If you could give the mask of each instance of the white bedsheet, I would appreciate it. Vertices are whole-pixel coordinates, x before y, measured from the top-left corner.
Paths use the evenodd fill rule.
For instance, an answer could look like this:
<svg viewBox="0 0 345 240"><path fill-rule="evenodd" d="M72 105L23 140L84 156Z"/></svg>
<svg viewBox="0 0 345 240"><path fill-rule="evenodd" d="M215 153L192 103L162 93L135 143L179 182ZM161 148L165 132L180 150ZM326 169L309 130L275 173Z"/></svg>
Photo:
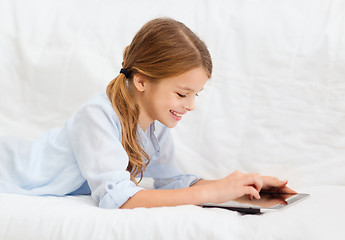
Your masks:
<svg viewBox="0 0 345 240"><path fill-rule="evenodd" d="M173 131L176 147L176 159L183 170L209 179L220 178L237 169L247 172L257 172L289 180L289 186L299 191L312 194L309 199L285 211L259 216L243 216L221 209L204 209L194 206L167 208L124 210L102 210L88 197L34 197L0 194L0 239L117 239L260 239L344 239L344 221L345 171L345 0L277 0L273 1L251 0L188 0L146 1L132 0L124 1L102 0L0 0L0 135L18 135L33 139L46 130L64 124L65 119L82 104L96 94L103 92L111 79L118 74L121 67L123 49L146 21L161 16L167 16L182 21L200 36L208 46L214 61L213 76L197 99L195 111L186 115Z"/></svg>
<svg viewBox="0 0 345 240"><path fill-rule="evenodd" d="M260 215L242 215L232 211L221 209L205 209L192 205L146 209L147 208L139 208L132 210L106 210L98 208L95 202L88 196L72 196L60 198L47 197L24 196L5 194L0 194L1 215L0 220L0 239L24 239L28 240L47 239L54 240L62 239L66 240L105 239L199 239L262 239L269 240L284 239L288 240L295 239L311 239L315 240L334 239L344 239L345 233L343 214L345 210L344 199L345 187L335 186L306 188L305 191L310 193L311 197L282 211Z"/></svg>

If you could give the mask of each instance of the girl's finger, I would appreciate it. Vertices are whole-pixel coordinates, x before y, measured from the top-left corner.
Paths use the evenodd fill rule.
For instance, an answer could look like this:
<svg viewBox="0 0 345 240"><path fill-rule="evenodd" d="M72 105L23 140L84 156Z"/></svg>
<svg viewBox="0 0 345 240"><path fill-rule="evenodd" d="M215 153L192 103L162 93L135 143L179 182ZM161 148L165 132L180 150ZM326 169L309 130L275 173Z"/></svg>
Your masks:
<svg viewBox="0 0 345 240"><path fill-rule="evenodd" d="M261 198L259 193L255 188L250 186L245 186L247 187L243 187L243 191L245 191L241 194L244 195L246 194L254 196L256 199L260 199Z"/></svg>
<svg viewBox="0 0 345 240"><path fill-rule="evenodd" d="M284 187L288 182L289 181L285 180L282 181L277 178L273 177L266 176L262 177L263 179L265 188L269 188L273 187L278 188Z"/></svg>
<svg viewBox="0 0 345 240"><path fill-rule="evenodd" d="M297 194L297 192L290 188L286 186L285 186L281 188L279 188L279 192L282 193L286 193Z"/></svg>
<svg viewBox="0 0 345 240"><path fill-rule="evenodd" d="M251 174L246 174L244 177L244 185L248 185L254 187L259 193L262 188L264 183L263 182L262 178L259 174L255 173L249 173Z"/></svg>

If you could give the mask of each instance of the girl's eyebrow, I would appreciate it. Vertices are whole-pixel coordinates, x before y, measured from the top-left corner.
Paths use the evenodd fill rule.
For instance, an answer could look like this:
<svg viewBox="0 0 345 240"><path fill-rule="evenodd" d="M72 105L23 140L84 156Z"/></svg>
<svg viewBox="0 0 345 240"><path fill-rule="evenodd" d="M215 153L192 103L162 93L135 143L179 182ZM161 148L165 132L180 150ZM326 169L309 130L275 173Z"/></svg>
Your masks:
<svg viewBox="0 0 345 240"><path fill-rule="evenodd" d="M188 87L178 87L181 89L189 91L194 91L194 90ZM197 92L199 92L203 90L203 88L199 91Z"/></svg>

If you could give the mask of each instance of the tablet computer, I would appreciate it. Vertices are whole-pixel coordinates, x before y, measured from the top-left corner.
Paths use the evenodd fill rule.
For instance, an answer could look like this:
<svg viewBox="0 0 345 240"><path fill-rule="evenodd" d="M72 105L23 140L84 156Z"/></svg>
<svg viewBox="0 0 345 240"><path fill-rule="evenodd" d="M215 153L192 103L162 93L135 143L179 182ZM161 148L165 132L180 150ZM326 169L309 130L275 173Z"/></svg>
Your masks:
<svg viewBox="0 0 345 240"><path fill-rule="evenodd" d="M230 210L237 211L244 214L258 214L280 210L284 209L310 196L309 194L299 193L260 193L260 199L255 199L249 200L247 194L240 198L234 200L219 204L207 203L199 205L206 208L222 208Z"/></svg>

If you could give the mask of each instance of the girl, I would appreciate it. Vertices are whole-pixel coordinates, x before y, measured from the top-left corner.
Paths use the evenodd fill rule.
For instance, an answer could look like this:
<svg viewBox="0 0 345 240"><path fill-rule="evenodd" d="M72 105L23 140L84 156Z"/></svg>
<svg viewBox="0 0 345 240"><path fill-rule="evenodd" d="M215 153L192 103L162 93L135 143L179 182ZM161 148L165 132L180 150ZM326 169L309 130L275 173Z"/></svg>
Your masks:
<svg viewBox="0 0 345 240"><path fill-rule="evenodd" d="M0 174L0 191L32 195L51 195L62 196L68 194L91 194L101 208L125 208L171 206L186 204L199 204L207 202L220 203L246 195L260 199L260 189L278 188L282 192L293 191L286 187L287 181L281 181L273 177L264 177L254 173L245 174L237 171L219 180L201 180L196 175L183 174L173 160L173 147L169 129L176 126L185 113L193 110L195 97L212 75L212 63L210 55L204 43L189 29L181 23L171 19L161 18L150 21L141 28L124 52L121 72L108 86L105 93L93 98L68 119L63 127L52 129L33 142L6 137L1 139L0 150L1 161ZM139 177L139 183L143 176L154 178L154 190L146 190L138 186L135 177Z"/></svg>

